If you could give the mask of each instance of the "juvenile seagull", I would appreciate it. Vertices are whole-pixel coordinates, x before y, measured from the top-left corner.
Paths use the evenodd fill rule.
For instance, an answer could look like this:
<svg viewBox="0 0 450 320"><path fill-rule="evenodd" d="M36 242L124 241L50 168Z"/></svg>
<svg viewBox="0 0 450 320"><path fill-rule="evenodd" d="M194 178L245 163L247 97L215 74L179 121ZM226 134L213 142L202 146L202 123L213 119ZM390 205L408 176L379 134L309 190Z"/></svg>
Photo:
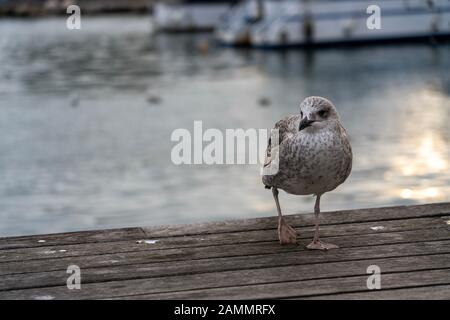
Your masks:
<svg viewBox="0 0 450 320"><path fill-rule="evenodd" d="M281 244L296 243L296 231L286 223L282 215L278 198L278 189L282 189L288 193L296 195L304 195L315 194L316 198L314 210L315 216L315 233L312 241L306 248L324 250L339 248L336 245L322 242L319 238L320 197L326 192L333 190L345 181L351 172L352 162L352 151L344 127L340 124L339 116L335 107L330 101L322 97L312 96L306 98L300 105L300 113L286 117L276 123L274 129L278 129L279 140L278 163L278 170L276 174L270 175L263 175L262 180L267 189L272 189L278 213L278 236ZM264 167L271 167L276 151L272 149L271 139L269 139Z"/></svg>

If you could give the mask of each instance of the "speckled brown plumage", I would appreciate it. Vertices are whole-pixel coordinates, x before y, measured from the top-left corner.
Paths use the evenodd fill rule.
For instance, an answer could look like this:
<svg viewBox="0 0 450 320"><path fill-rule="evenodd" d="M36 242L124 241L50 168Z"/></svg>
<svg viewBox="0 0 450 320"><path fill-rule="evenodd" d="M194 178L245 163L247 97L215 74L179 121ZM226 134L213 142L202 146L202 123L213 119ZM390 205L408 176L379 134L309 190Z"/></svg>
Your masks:
<svg viewBox="0 0 450 320"><path fill-rule="evenodd" d="M276 189L282 189L288 193L298 195L314 194L319 197L316 204L318 212L320 197L323 193L333 190L345 181L351 172L352 164L352 150L345 130L341 123L335 106L327 99L320 97L308 97L301 103L299 114L289 116L277 122L274 128L279 130L279 168L276 174L262 176L264 186L275 189L274 195L278 201ZM273 160L272 147L273 143L269 142L266 152L265 167L271 166Z"/></svg>
<svg viewBox="0 0 450 320"><path fill-rule="evenodd" d="M279 169L277 174L263 176L263 182L266 186L279 188L289 193L298 195L321 194L332 190L345 181L350 174L352 163L352 150L345 131L338 118L324 121L326 125L319 128L312 126L299 132L299 125L301 118L300 113L286 117L275 124L274 128L279 130ZM301 108L308 110L315 109L327 104L335 110L334 106L328 100L324 101L319 97L309 97L301 104ZM271 144L267 146L265 166L271 165Z"/></svg>

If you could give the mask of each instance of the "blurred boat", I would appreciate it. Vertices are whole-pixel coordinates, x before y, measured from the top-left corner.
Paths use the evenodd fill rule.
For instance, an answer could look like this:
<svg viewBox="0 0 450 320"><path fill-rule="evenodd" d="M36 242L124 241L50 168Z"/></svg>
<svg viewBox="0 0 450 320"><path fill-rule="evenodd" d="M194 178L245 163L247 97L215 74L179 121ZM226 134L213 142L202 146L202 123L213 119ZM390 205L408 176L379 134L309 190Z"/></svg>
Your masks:
<svg viewBox="0 0 450 320"><path fill-rule="evenodd" d="M231 9L227 15L227 19L217 27L216 37L220 42L227 45L237 45L246 44L258 47L281 47L315 45L322 45L384 41L393 41L434 38L450 38L450 0L444 0L303 0L247 0ZM374 5L378 6L380 15L380 28L373 28L369 25L374 17L374 11L367 9Z"/></svg>
<svg viewBox="0 0 450 320"><path fill-rule="evenodd" d="M250 45L251 40L250 36L252 28L256 25L267 20L281 5L280 1L272 0L246 0L234 5L226 14L217 27L215 33L216 33L216 37L222 44L239 45Z"/></svg>
<svg viewBox="0 0 450 320"><path fill-rule="evenodd" d="M159 30L171 32L204 31L213 30L219 22L236 2L236 0L186 0L182 1L168 1L155 3L153 13L156 26Z"/></svg>

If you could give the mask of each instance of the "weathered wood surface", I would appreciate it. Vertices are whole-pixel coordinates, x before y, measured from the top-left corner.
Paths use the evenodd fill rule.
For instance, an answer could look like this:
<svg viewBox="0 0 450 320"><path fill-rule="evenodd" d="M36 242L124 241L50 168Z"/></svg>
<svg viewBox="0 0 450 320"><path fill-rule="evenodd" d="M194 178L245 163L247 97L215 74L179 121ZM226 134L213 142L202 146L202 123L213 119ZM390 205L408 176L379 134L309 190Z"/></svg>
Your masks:
<svg viewBox="0 0 450 320"><path fill-rule="evenodd" d="M313 214L291 215L285 218L299 233L299 245L282 246L278 244L276 232L277 217L188 225L118 229L31 236L0 238L0 299L258 299L263 298L312 299L450 299L450 203L328 212L322 215L321 234L324 240L338 244L341 248L325 252L309 251L304 247L311 239L313 232ZM69 264L81 267L81 290L69 290L66 284ZM367 268L372 264L381 268L381 290L367 289ZM145 243L138 240L157 240Z"/></svg>

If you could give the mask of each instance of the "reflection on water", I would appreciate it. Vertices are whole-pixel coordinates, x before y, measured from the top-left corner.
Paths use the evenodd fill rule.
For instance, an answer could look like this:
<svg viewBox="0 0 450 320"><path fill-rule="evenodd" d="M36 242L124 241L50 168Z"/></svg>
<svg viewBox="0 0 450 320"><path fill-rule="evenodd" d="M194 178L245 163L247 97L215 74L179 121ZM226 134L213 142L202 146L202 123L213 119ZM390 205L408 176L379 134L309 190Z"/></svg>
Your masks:
<svg viewBox="0 0 450 320"><path fill-rule="evenodd" d="M392 169L385 172L384 178L390 182L395 181L397 185L402 186L393 194L404 199L416 200L428 202L435 201L447 201L450 194L450 186L447 180L442 178L448 175L449 169L448 110L449 106L447 97L437 92L424 89L407 97L408 103L412 105L409 120L404 122L401 128L403 133L402 144L410 147L401 154L397 154L392 157Z"/></svg>
<svg viewBox="0 0 450 320"><path fill-rule="evenodd" d="M398 170L402 175L407 176L430 174L444 173L444 171L447 167L447 163L441 150L445 150L446 144L438 138L433 137L433 132L429 130L419 137L415 137L417 140L417 149L413 158L408 158L404 156L400 156L396 159Z"/></svg>
<svg viewBox="0 0 450 320"><path fill-rule="evenodd" d="M82 229L177 223L275 215L275 209L271 194L261 185L258 166L243 165L203 166L175 166L170 162L171 134L175 128L193 129L193 120L203 120L203 128L270 128L276 120L287 114L297 112L299 101L307 95L323 95L335 102L350 136L354 154L353 172L346 183L324 197L323 210L450 201L449 145L450 141L450 46L411 45L311 51L290 51L285 52L238 50L210 47L208 52L198 50L199 44L210 39L210 35L150 36L149 20L141 17L84 18L82 31L66 31L64 19L27 20L0 20L0 235L54 232ZM298 197L282 194L282 206L286 213L312 212L313 197ZM262 106L257 102L266 97L271 101L270 106Z"/></svg>

